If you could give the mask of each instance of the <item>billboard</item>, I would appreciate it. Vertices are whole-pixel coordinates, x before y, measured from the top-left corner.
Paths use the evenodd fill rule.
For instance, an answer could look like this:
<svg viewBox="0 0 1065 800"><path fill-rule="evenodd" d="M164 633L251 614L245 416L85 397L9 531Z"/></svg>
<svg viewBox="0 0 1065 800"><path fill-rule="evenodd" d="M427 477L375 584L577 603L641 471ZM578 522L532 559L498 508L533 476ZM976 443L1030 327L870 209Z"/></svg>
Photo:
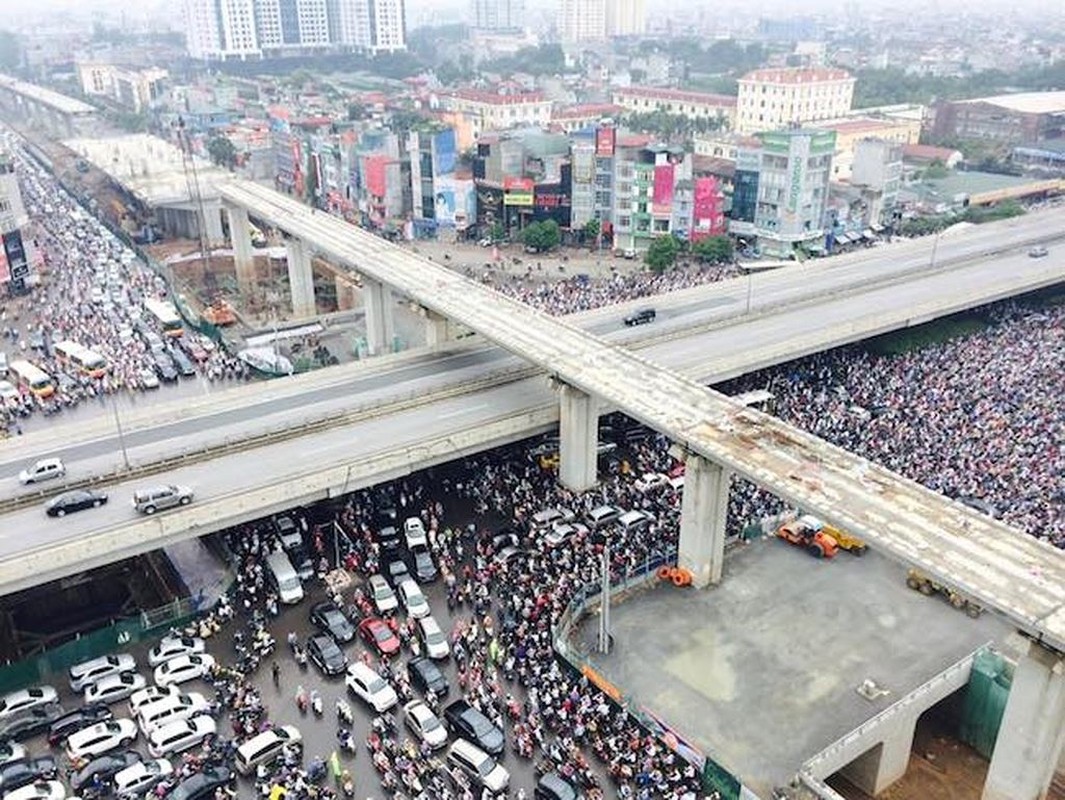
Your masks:
<svg viewBox="0 0 1065 800"><path fill-rule="evenodd" d="M387 185L386 172L386 167L389 157L382 155L373 155L365 158L364 164L365 188L368 194L377 197L385 197Z"/></svg>
<svg viewBox="0 0 1065 800"><path fill-rule="evenodd" d="M523 178L506 178L504 181L504 205L509 206L532 206L534 203L534 183L531 179Z"/></svg>
<svg viewBox="0 0 1065 800"><path fill-rule="evenodd" d="M612 127L597 128L596 135L596 156L601 157L611 157L614 155L616 143L616 129Z"/></svg>
<svg viewBox="0 0 1065 800"><path fill-rule="evenodd" d="M726 229L723 208L723 195L719 187L717 179L713 177L701 177L694 180L693 193L693 223L690 235L691 241L695 242L708 237L725 234Z"/></svg>
<svg viewBox="0 0 1065 800"><path fill-rule="evenodd" d="M455 132L453 128L449 128L433 136L431 144L434 162L434 176L449 176L454 174L457 161L457 149Z"/></svg>
<svg viewBox="0 0 1065 800"><path fill-rule="evenodd" d="M654 166L652 209L652 214L666 214L671 212L672 207L674 183L674 166L670 164Z"/></svg>
<svg viewBox="0 0 1065 800"><path fill-rule="evenodd" d="M444 227L454 227L461 230L469 225L476 217L476 194L473 179L437 178L434 182L435 219L438 225Z"/></svg>

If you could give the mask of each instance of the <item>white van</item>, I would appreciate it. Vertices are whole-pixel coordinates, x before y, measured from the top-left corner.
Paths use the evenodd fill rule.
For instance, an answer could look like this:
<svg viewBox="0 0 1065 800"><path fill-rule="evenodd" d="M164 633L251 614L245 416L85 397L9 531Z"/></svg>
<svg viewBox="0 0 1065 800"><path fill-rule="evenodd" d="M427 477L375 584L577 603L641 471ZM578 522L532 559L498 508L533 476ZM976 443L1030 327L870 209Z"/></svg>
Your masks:
<svg viewBox="0 0 1065 800"><path fill-rule="evenodd" d="M593 528L598 528L613 522L619 518L623 513L621 509L612 505L602 505L593 509L587 514L586 519L589 525Z"/></svg>
<svg viewBox="0 0 1065 800"><path fill-rule="evenodd" d="M463 772L478 785L485 787L494 794L499 794L505 791L509 784L509 773L490 756L479 748L464 739L457 739L450 747L447 754L448 765Z"/></svg>
<svg viewBox="0 0 1065 800"><path fill-rule="evenodd" d="M143 733L147 736L154 730L169 723L187 719L198 714L209 713L210 704L202 694L194 692L186 695L172 696L144 706L138 710L138 722Z"/></svg>
<svg viewBox="0 0 1065 800"><path fill-rule="evenodd" d="M265 731L253 737L237 748L235 756L235 764L237 771L244 775L250 774L261 764L269 763L279 757L286 746L294 746L298 752L302 747L302 739L300 731L296 727L289 725L285 725Z"/></svg>
<svg viewBox="0 0 1065 800"><path fill-rule="evenodd" d="M626 512L619 517L617 521L619 526L627 533L639 530L645 527L650 523L654 521L654 517L650 514L641 510L632 510Z"/></svg>
<svg viewBox="0 0 1065 800"><path fill-rule="evenodd" d="M281 602L287 604L294 604L300 602L304 596L302 584L286 553L282 551L277 551L272 553L267 557L266 562L270 575L277 589Z"/></svg>

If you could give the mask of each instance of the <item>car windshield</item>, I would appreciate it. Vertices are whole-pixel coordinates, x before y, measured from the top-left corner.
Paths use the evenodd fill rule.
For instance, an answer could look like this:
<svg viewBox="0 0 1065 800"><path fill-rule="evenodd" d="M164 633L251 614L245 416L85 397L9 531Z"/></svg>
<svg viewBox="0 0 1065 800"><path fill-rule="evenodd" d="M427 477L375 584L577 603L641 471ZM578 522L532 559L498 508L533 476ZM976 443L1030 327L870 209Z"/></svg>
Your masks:
<svg viewBox="0 0 1065 800"><path fill-rule="evenodd" d="M487 776L491 772L495 765L490 758L486 758L478 764L478 774L483 778Z"/></svg>
<svg viewBox="0 0 1065 800"><path fill-rule="evenodd" d="M375 592L375 599L382 600L386 599L392 595L390 588L386 584L382 583L377 585Z"/></svg>
<svg viewBox="0 0 1065 800"><path fill-rule="evenodd" d="M381 677L376 677L369 682L366 689L371 693L377 693L384 690L387 687L385 682Z"/></svg>
<svg viewBox="0 0 1065 800"><path fill-rule="evenodd" d="M389 640L392 635L390 630L385 625L381 625L377 626L374 626L373 631L374 636L377 641L382 642Z"/></svg>
<svg viewBox="0 0 1065 800"><path fill-rule="evenodd" d="M439 728L441 724L438 718L430 713L427 713L419 719L420 726L424 732L430 732Z"/></svg>

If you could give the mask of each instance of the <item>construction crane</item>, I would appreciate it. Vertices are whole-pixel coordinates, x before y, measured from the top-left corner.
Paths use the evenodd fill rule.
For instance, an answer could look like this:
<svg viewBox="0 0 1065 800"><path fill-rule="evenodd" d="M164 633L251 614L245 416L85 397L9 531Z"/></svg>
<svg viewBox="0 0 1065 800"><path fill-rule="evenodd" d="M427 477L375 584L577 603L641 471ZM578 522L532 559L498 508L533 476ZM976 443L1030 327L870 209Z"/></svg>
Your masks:
<svg viewBox="0 0 1065 800"><path fill-rule="evenodd" d="M201 258L204 264L205 280L209 290L213 293L215 278L211 269L209 242L207 238L206 221L206 216L195 159L184 119L180 116L176 124L177 130L179 149L181 153L183 170L189 197L195 205Z"/></svg>

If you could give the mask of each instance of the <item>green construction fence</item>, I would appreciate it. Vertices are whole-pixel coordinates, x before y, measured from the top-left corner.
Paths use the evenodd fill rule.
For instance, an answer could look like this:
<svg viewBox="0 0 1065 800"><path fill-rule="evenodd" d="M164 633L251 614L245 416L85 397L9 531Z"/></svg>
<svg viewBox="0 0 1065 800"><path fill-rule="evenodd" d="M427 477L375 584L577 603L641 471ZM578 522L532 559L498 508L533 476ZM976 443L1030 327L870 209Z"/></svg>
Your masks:
<svg viewBox="0 0 1065 800"><path fill-rule="evenodd" d="M959 737L987 759L991 757L1006 706L1012 681L1012 667L1002 655L985 649L975 656L963 703Z"/></svg>

